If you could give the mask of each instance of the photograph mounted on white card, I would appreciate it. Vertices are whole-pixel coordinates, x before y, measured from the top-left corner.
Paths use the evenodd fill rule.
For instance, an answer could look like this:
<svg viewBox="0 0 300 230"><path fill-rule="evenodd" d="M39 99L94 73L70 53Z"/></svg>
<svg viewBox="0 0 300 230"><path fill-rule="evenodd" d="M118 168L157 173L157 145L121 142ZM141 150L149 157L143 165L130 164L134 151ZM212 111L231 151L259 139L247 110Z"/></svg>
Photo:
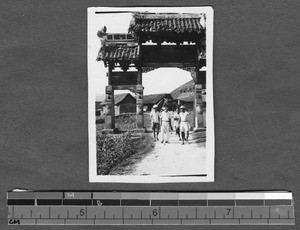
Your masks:
<svg viewBox="0 0 300 230"><path fill-rule="evenodd" d="M89 182L159 183L190 182L214 182L214 127L212 61L213 47L213 9L209 7L93 7L88 9L88 82L89 136Z"/></svg>

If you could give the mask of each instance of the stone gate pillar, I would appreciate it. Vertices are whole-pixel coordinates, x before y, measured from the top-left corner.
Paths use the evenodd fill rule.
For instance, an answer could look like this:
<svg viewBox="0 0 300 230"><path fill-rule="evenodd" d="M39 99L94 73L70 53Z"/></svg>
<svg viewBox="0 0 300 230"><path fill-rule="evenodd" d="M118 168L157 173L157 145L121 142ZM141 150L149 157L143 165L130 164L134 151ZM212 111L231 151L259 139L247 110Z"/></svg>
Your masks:
<svg viewBox="0 0 300 230"><path fill-rule="evenodd" d="M102 131L106 133L111 133L115 127L114 110L114 93L113 88L111 85L107 85L109 86L106 86L106 93L105 106L106 110L105 117L105 129Z"/></svg>
<svg viewBox="0 0 300 230"><path fill-rule="evenodd" d="M199 71L198 67L196 70L195 86L194 93L194 101L195 121L195 129L204 128L206 127L206 104L204 101L203 94L202 92L204 91L202 90L206 88L206 71Z"/></svg>
<svg viewBox="0 0 300 230"><path fill-rule="evenodd" d="M194 95L194 100L195 122L195 129L196 129L200 128L202 123L203 123L203 119L201 107L202 107L202 85L200 84L195 84Z"/></svg>
<svg viewBox="0 0 300 230"><path fill-rule="evenodd" d="M142 70L140 69L139 68L138 72L136 90L136 127L135 132L145 132L144 123L143 104L143 92L144 88L142 84Z"/></svg>
<svg viewBox="0 0 300 230"><path fill-rule="evenodd" d="M144 127L144 123L143 106L143 91L144 87L141 85L137 85L136 88L136 105L137 123L137 128L139 129L143 129Z"/></svg>

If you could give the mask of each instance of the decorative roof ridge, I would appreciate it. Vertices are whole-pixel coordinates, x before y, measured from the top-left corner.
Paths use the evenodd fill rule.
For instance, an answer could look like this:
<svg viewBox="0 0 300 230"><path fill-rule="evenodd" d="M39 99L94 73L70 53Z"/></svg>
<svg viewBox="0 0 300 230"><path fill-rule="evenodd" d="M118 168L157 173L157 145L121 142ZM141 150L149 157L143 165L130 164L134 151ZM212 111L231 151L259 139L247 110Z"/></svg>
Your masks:
<svg viewBox="0 0 300 230"><path fill-rule="evenodd" d="M205 15L201 13L134 13L133 16L136 19L149 19L153 20L158 19L164 19L181 18L201 18Z"/></svg>
<svg viewBox="0 0 300 230"><path fill-rule="evenodd" d="M118 47L116 46L123 47L136 47L138 46L138 42L121 41L113 41L111 42L106 42L105 46L108 47L108 46L111 47Z"/></svg>
<svg viewBox="0 0 300 230"><path fill-rule="evenodd" d="M144 97L147 96L151 96L156 95L154 96L160 95L164 95L169 94L171 93L153 93L155 94L150 94L144 95Z"/></svg>
<svg viewBox="0 0 300 230"><path fill-rule="evenodd" d="M174 14L159 13L155 14L155 13L150 14L148 13L136 13L132 15L132 19L130 22L128 32L133 32L134 34L141 33L155 33L160 32L175 33L179 34L184 33L194 33L201 34L206 27L205 18L205 14L199 13L198 14L192 13L172 13Z"/></svg>

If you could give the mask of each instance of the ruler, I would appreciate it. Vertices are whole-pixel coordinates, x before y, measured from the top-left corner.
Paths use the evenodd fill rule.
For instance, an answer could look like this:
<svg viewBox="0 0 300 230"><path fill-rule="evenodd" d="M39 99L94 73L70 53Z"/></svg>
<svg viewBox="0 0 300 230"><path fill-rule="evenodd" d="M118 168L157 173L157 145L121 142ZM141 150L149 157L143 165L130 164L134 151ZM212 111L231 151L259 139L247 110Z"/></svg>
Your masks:
<svg viewBox="0 0 300 230"><path fill-rule="evenodd" d="M8 219L8 225L295 225L293 197L291 192L282 191L252 192L149 192L109 192L87 191L11 191L7 193Z"/></svg>

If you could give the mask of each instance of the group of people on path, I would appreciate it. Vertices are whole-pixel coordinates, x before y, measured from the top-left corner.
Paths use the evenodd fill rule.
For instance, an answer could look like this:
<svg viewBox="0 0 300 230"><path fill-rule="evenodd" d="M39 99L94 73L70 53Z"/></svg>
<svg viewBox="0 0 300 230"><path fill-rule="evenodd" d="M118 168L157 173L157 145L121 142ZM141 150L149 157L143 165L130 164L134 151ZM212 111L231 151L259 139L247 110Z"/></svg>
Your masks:
<svg viewBox="0 0 300 230"><path fill-rule="evenodd" d="M180 113L178 108L174 111L170 111L169 112L168 107L162 107L161 113L158 109L158 105L154 105L150 114L151 123L155 141L159 141L158 137L160 130L161 132L161 143L168 143L169 141L169 137L170 131L174 128L179 138L179 141L182 141L182 145L183 145L190 142L188 142L190 125L188 119L188 115L190 114L186 111L186 107L182 105L180 108Z"/></svg>

